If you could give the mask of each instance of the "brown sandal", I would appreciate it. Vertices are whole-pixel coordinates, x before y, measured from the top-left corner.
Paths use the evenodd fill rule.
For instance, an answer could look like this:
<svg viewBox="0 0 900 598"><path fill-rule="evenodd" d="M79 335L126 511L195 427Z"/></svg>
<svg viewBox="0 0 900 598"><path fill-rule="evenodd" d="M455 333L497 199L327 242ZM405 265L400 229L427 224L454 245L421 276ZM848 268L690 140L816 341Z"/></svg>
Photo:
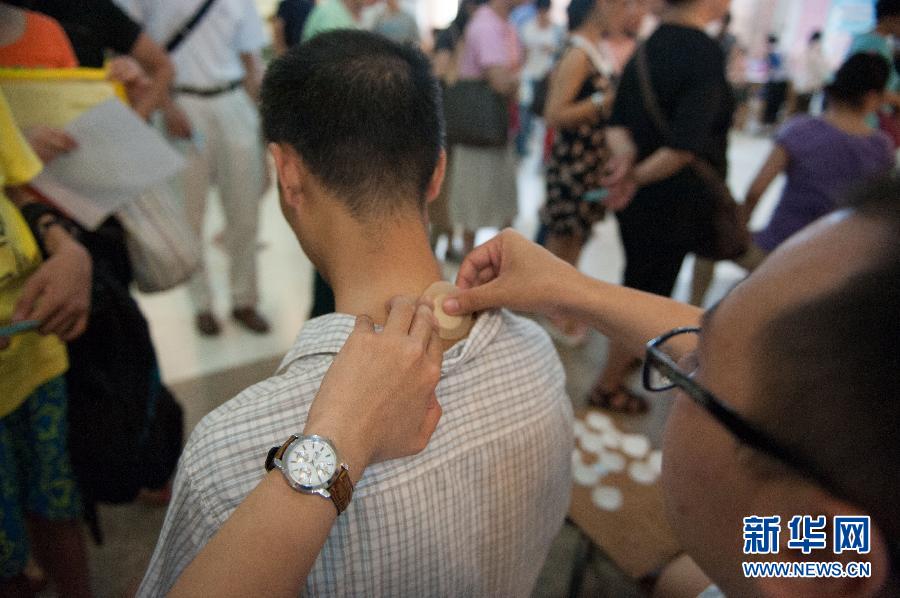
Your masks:
<svg viewBox="0 0 900 598"><path fill-rule="evenodd" d="M649 406L645 398L632 392L624 386L620 386L613 390L607 390L597 385L592 388L586 400L590 406L624 414L640 414L648 411Z"/></svg>

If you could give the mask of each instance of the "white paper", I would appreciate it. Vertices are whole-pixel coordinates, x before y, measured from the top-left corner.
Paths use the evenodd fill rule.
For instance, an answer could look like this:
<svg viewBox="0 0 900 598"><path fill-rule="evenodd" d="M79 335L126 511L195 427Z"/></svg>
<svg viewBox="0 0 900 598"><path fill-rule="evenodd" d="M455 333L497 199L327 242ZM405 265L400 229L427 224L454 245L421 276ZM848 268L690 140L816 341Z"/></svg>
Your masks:
<svg viewBox="0 0 900 598"><path fill-rule="evenodd" d="M111 99L89 110L66 126L66 131L77 141L78 147L70 153L58 157L45 166L44 170L32 183L37 190L44 194L82 225L93 230L120 207L136 199L147 190L172 178L184 167L184 160L157 132L117 99Z"/></svg>

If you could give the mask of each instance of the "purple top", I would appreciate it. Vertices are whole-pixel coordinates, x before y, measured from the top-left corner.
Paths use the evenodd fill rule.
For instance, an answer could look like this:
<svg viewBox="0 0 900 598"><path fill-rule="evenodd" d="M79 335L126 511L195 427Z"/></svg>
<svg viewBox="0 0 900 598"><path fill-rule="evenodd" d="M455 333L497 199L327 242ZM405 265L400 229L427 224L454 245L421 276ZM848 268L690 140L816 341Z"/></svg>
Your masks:
<svg viewBox="0 0 900 598"><path fill-rule="evenodd" d="M788 153L787 178L785 187L767 228L754 235L755 243L764 250L771 251L793 234L820 217L835 209L837 200L843 192L868 177L889 170L894 164L892 143L884 133L875 130L871 135L863 136L846 133L821 118L802 116L790 120L777 134L776 143Z"/></svg>

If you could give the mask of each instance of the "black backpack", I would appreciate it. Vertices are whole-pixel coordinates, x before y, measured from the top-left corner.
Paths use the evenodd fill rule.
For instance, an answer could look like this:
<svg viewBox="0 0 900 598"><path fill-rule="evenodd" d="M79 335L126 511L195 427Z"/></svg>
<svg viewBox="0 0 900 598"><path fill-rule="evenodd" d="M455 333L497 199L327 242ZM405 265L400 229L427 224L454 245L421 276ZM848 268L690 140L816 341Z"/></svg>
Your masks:
<svg viewBox="0 0 900 598"><path fill-rule="evenodd" d="M182 448L183 438L183 416L181 407L161 382L155 354L147 323L127 289L96 252L92 252L95 258L90 321L85 333L69 345L70 368L67 374L70 458L85 504L86 517L96 541L102 542L95 506L98 502L123 503L133 501L141 488L157 489L163 487L174 471Z"/></svg>

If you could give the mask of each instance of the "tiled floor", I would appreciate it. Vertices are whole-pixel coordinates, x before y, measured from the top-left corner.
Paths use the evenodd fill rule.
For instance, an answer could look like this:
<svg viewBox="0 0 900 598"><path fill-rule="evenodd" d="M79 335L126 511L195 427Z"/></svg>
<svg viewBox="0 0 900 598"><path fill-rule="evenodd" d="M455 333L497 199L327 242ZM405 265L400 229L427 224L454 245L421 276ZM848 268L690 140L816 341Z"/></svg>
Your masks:
<svg viewBox="0 0 900 598"><path fill-rule="evenodd" d="M262 200L260 263L261 309L273 322L273 332L265 336L252 335L227 322L220 338L203 338L195 333L187 293L182 289L139 299L150 322L164 377L185 407L189 431L204 414L249 385L271 373L299 330L310 307L311 267L282 219L273 191ZM123 596L137 582L150 555L164 514L164 508L138 504L102 508L101 515L107 543L91 550L92 572L96 594L101 598ZM583 255L581 270L599 278L616 282L621 274L622 260L614 218L599 224ZM605 356L605 341L597 334L580 350L560 349L567 371L569 392L575 402L580 403ZM568 527L562 531L543 570L535 596L565 596L576 543L576 533ZM731 157L731 185L742 196L758 166L762 163L770 145L769 141L740 135L733 138ZM515 226L530 236L537 228L537 210L543 200L543 186L536 160L523 161L520 171L520 216ZM606 562L598 561L587 573L582 595L601 596L640 596L639 588L615 572ZM207 254L217 296L225 298L225 257L210 241L221 225L221 214L214 210L207 231ZM715 300L743 276L742 270L730 264L719 264L708 302ZM666 409L658 407L637 424L653 433L661 428ZM689 259L676 287L675 297L686 298L689 275ZM756 224L766 221L777 186L758 210ZM216 307L224 316L230 307L223 302ZM482 231L481 240L493 232Z"/></svg>

